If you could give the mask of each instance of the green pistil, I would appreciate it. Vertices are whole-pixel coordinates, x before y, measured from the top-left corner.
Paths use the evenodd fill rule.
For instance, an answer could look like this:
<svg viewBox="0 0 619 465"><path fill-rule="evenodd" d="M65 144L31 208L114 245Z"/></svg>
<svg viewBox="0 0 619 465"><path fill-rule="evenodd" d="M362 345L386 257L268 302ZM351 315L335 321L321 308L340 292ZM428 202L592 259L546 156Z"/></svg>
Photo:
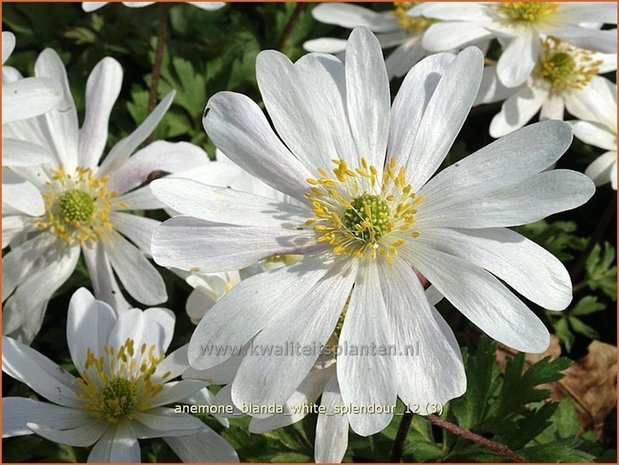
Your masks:
<svg viewBox="0 0 619 465"><path fill-rule="evenodd" d="M59 209L62 215L67 222L86 222L91 219L95 211L95 202L92 196L86 192L78 189L69 189L58 200Z"/></svg>

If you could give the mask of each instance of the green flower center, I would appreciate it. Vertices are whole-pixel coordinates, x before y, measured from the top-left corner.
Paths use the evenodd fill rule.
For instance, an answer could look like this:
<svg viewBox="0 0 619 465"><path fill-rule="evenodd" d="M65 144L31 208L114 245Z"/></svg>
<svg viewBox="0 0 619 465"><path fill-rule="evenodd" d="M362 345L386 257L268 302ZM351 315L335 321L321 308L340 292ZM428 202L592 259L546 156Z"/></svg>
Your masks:
<svg viewBox="0 0 619 465"><path fill-rule="evenodd" d="M132 413L137 403L136 394L131 382L124 378L114 378L107 383L103 388L102 392L103 402L103 411L110 416L117 418L123 416L127 416Z"/></svg>
<svg viewBox="0 0 619 465"><path fill-rule="evenodd" d="M602 61L594 59L593 53L587 50L580 49L553 37L549 37L543 40L540 56L535 74L540 78L549 83L553 91L558 92L574 90L578 90L584 88L599 71Z"/></svg>
<svg viewBox="0 0 619 465"><path fill-rule="evenodd" d="M576 66L574 59L566 52L558 52L550 57L543 65L542 74L543 78L554 84L565 81L568 78L574 74Z"/></svg>
<svg viewBox="0 0 619 465"><path fill-rule="evenodd" d="M389 232L391 227L391 217L390 208L386 201L379 196L365 193L351 201L351 207L346 210L342 219L342 223L357 237L367 242L375 242Z"/></svg>
<svg viewBox="0 0 619 465"><path fill-rule="evenodd" d="M74 222L88 222L92 217L95 211L95 201L92 196L88 193L78 189L68 189L58 200L58 204L60 212L66 221L71 223Z"/></svg>
<svg viewBox="0 0 619 465"><path fill-rule="evenodd" d="M508 18L511 22L526 22L533 23L542 20L546 18L556 11L558 4L553 2L508 2L498 5L498 11Z"/></svg>
<svg viewBox="0 0 619 465"><path fill-rule="evenodd" d="M409 16L408 11L418 3L404 2L394 2L394 9L393 13L397 19L401 27L413 35L416 35L422 33L431 25L437 22L437 20L420 16Z"/></svg>

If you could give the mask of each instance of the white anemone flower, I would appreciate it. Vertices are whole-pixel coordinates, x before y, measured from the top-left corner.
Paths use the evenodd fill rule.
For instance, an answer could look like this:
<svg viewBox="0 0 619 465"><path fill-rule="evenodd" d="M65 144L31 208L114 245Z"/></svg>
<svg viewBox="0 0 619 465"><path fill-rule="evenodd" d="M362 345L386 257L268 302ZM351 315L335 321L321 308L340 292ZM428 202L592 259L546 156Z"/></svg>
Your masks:
<svg viewBox="0 0 619 465"><path fill-rule="evenodd" d="M225 6L225 2L184 2L191 5L204 10L211 11L219 9ZM82 2L82 9L86 12L90 12L98 10L110 2L92 2ZM122 2L122 4L128 7L133 8L140 8L149 6L157 2Z"/></svg>
<svg viewBox="0 0 619 465"><path fill-rule="evenodd" d="M3 125L3 135L21 141L31 142L46 148L54 157L53 161L40 167L13 167L13 171L36 188L34 192L12 178L3 178L3 236L9 236L11 249L3 258L3 333L27 342L32 340L40 328L47 303L53 294L72 274L82 253L97 297L118 309L129 308L116 280L116 274L130 296L144 304L153 305L167 300L165 284L155 266L148 261L152 230L159 222L149 218L132 214L130 210L160 209L163 205L153 197L148 186L141 186L154 171L174 172L204 163L207 157L203 150L191 144L157 141L135 152L157 125L172 102L173 93L169 94L135 131L117 143L101 162L101 158L107 142L109 116L122 86L122 68L115 59L105 58L95 66L87 81L85 118L82 127L78 128L78 117L63 64L55 51L48 49L41 53L35 64L36 76L56 79L63 84L63 99L57 108L39 117Z"/></svg>
<svg viewBox="0 0 619 465"><path fill-rule="evenodd" d="M499 280L546 309L566 309L572 298L570 278L562 263L542 248L506 227L525 224L583 204L594 194L594 184L583 174L565 170L546 171L564 152L573 140L570 126L560 121L548 121L533 125L497 141L435 175L464 122L477 93L482 75L483 54L473 46L456 55L445 53L430 56L411 68L391 106L388 76L378 41L367 28L356 28L347 43L345 65L334 56L310 53L294 63L277 51L263 51L257 57L257 81L276 134L258 106L244 95L222 91L209 100L203 126L214 143L240 166L293 199L288 203L180 179L156 180L150 187L162 202L184 215L166 221L154 231L152 249L157 264L202 272L236 270L275 255L303 254L302 262L243 280L208 311L194 332L187 351L192 368L202 370L223 363L233 352L211 348L240 347L248 343L265 348L288 344L303 349L292 356L259 350L244 356L230 390L234 403L262 406L285 402L300 384L320 355L313 349L329 340L348 301L339 343L356 349L337 356L337 374L344 403L361 407L394 405L398 394L407 405L420 404L420 414L427 414L426 406L461 396L467 385L459 348L451 329L426 298L414 268L482 331L509 347L526 352L543 352L549 344L549 333L539 318ZM388 425L393 413L377 414L362 411L348 416L353 430L362 435L373 434ZM378 348L378 356L358 356L370 347ZM421 356L411 356L406 348L418 344Z"/></svg>
<svg viewBox="0 0 619 465"><path fill-rule="evenodd" d="M574 100L569 108L570 113L581 120L579 121L570 121L574 131L574 135L584 142L607 151L601 155L587 167L585 174L591 178L598 187L610 182L613 189L617 190L617 103L616 84L606 79L601 78L594 81Z"/></svg>
<svg viewBox="0 0 619 465"><path fill-rule="evenodd" d="M547 38L542 41L542 49L535 67L526 82L519 87L509 88L502 85L497 75L497 66L485 67L479 94L475 104L495 102L506 99L500 111L492 120L489 130L491 136L496 138L501 137L524 126L539 112L539 119L564 119L564 108L570 109L574 103L588 93L588 87L598 80L604 80L597 74L603 74L617 69L617 54L602 54L578 48L554 38Z"/></svg>
<svg viewBox="0 0 619 465"><path fill-rule="evenodd" d="M434 21L429 18L408 16L407 11L414 3L396 2L392 11L375 12L367 8L353 4L341 3L321 3L312 10L313 17L319 22L336 25L351 29L360 26L364 26L375 32L382 48L397 48L385 59L389 77L403 77L413 65L430 53L421 46L421 40L423 33ZM307 51L339 54L345 51L346 45L346 40L331 38L321 38L306 41L303 46Z"/></svg>
<svg viewBox="0 0 619 465"><path fill-rule="evenodd" d="M23 78L17 70L9 66L4 65L14 50L15 44L15 37L11 32L2 31L2 124L34 117L43 114L56 106L62 98L62 89L60 81L43 77ZM39 165L50 160L51 156L43 147L24 141L20 141L2 136L2 167Z"/></svg>
<svg viewBox="0 0 619 465"><path fill-rule="evenodd" d="M411 9L410 14L437 18L441 21L429 27L424 34L422 43L425 48L432 51L442 51L461 47L474 41L497 37L504 47L497 64L498 79L507 87L517 87L527 80L534 68L541 50L541 40L551 36L580 47L606 53L616 53L616 30L601 30L589 23L617 24L615 2L601 3L541 2L503 2L489 3L447 2L435 3L431 2L422 4Z"/></svg>
<svg viewBox="0 0 619 465"><path fill-rule="evenodd" d="M184 347L166 357L165 353L171 342L175 323L174 313L165 308L133 309L120 313L98 300L82 287L72 297L69 306L67 326L67 342L72 360L78 372L77 378L37 351L4 335L2 353L3 371L26 385L49 402L19 397L3 397L3 437L21 436L34 433L51 441L78 447L93 446L88 458L88 462L140 462L139 439L162 437L182 460L188 462L235 462L239 459L231 446L199 419L164 406L190 402L190 397L208 398L204 382L193 380L172 381L188 368L187 363L178 363L183 359Z"/></svg>

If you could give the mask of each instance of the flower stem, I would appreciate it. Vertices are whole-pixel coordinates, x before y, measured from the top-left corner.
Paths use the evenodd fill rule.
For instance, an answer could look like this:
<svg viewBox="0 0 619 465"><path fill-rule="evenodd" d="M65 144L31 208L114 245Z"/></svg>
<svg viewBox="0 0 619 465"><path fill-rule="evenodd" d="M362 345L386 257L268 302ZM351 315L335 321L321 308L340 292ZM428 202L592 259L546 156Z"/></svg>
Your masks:
<svg viewBox="0 0 619 465"><path fill-rule="evenodd" d="M168 3L163 3L159 4L160 12L157 40L149 92L148 109L149 114L153 111L157 103L158 89L160 79L162 63L166 44L170 4ZM153 135L150 135L145 143L150 144L153 140Z"/></svg>
<svg viewBox="0 0 619 465"><path fill-rule="evenodd" d="M407 435L413 420L413 413L408 411L404 413L404 414L401 420L392 449L390 461L392 463L399 463L401 460Z"/></svg>
<svg viewBox="0 0 619 465"><path fill-rule="evenodd" d="M276 44L275 49L281 52L283 52L286 45L299 19L302 12L306 5L306 3L302 2L297 2L295 8L290 17L283 31Z"/></svg>
<svg viewBox="0 0 619 465"><path fill-rule="evenodd" d="M526 462L525 458L503 445L460 427L435 415L429 415L421 417L435 425L453 434L478 444L500 454L501 455L515 462L522 463Z"/></svg>

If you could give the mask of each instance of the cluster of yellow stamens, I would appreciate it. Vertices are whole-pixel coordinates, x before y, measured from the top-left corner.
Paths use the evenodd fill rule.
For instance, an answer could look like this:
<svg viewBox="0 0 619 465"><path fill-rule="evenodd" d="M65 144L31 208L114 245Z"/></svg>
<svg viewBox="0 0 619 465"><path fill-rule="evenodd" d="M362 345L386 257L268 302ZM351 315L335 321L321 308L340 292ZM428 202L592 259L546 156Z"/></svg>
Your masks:
<svg viewBox="0 0 619 465"><path fill-rule="evenodd" d="M431 25L438 21L431 18L427 18L422 16L409 16L408 11L418 3L406 2L394 2L394 9L393 13L396 17L401 27L414 35L422 33Z"/></svg>
<svg viewBox="0 0 619 465"><path fill-rule="evenodd" d="M602 61L594 59L593 52L576 47L553 37L548 37L542 43L542 48L536 73L538 77L550 84L553 90L563 91L583 89L594 76L598 74Z"/></svg>
<svg viewBox="0 0 619 465"><path fill-rule="evenodd" d="M416 196L407 182L404 167L396 169L396 159L390 159L380 177L377 168L361 158L361 166L351 169L343 159L332 160L336 166L332 175L323 169L318 169L320 177L315 179L311 178L306 181L312 186L306 197L311 203L315 218L309 220L305 223L313 227L318 236L318 242L326 242L333 246L333 254L337 255L361 257L368 256L375 260L378 256L384 257L390 264L397 253L397 248L404 244L408 238L419 237L419 232L412 230L418 205L423 201L423 196Z"/></svg>
<svg viewBox="0 0 619 465"><path fill-rule="evenodd" d="M547 19L550 16L557 10L559 4L555 2L530 2L500 2L496 7L499 14L510 22L515 23L533 23Z"/></svg>
<svg viewBox="0 0 619 465"><path fill-rule="evenodd" d="M42 195L44 200L46 212L44 216L35 220L35 224L41 229L47 230L68 243L78 242L83 243L89 240L97 240L113 229L110 219L110 214L113 207L127 207L124 203L117 200L117 193L107 191L108 177L96 177L90 168L77 167L73 174L68 174L62 167L57 170L51 170L51 180L45 184L46 190Z"/></svg>
<svg viewBox="0 0 619 465"><path fill-rule="evenodd" d="M104 417L111 423L117 423L121 418L134 419L137 413L152 408L154 399L162 391L164 381L171 375L168 371L156 380L152 380L158 365L165 357L154 354L156 350L154 344L149 347L144 343L136 351L134 340L129 337L117 351L115 347L104 346L104 354L98 357L88 348L84 372L78 380L78 397L84 402L84 408L96 417Z"/></svg>

